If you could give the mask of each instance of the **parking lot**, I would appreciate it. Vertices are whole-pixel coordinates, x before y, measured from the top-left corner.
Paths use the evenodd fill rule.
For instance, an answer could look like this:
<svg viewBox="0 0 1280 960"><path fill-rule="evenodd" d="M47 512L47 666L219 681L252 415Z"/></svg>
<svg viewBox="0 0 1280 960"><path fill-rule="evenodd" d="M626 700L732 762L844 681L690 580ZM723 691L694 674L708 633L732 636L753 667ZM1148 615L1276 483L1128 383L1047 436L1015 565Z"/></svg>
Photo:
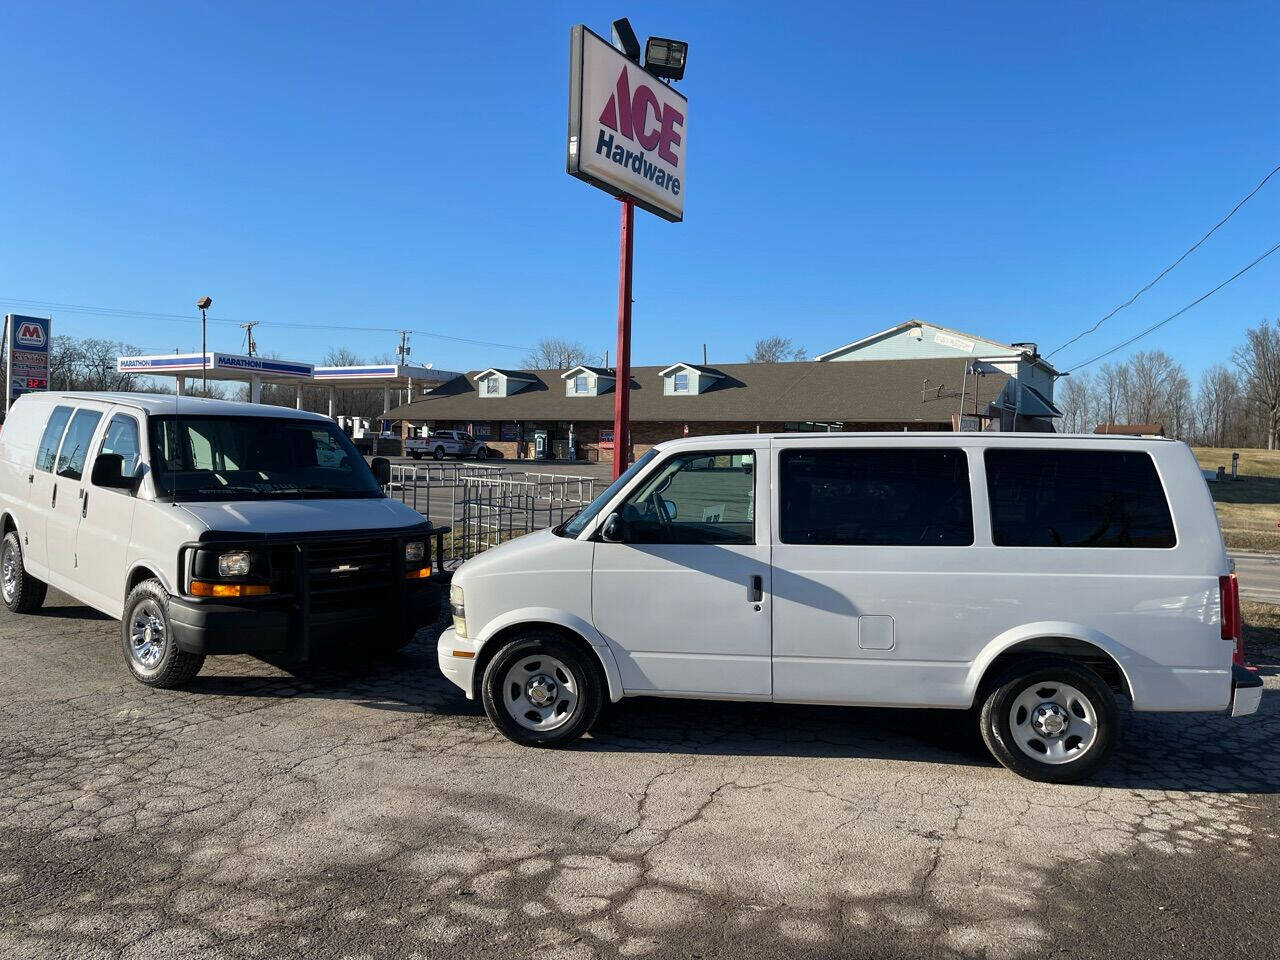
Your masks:
<svg viewBox="0 0 1280 960"><path fill-rule="evenodd" d="M610 708L593 737L564 752L513 747L437 673L430 629L401 656L373 667L336 659L296 674L245 656L212 660L188 690L160 692L134 683L119 660L116 624L53 592L42 615L0 619L0 957L508 957L675 956L1272 957L1279 934L1274 883L1280 840L1276 649L1254 650L1271 690L1256 718L1140 715L1132 718L1119 757L1096 784L1059 788L1019 780L984 755L962 714L636 700Z"/></svg>

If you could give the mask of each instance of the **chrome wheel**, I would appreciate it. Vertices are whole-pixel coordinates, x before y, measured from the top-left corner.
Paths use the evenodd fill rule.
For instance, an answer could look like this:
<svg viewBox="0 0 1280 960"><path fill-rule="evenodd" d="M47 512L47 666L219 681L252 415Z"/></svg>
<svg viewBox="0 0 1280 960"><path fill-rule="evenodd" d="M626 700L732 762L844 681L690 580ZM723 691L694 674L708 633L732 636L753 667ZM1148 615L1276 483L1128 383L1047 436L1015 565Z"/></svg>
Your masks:
<svg viewBox="0 0 1280 960"><path fill-rule="evenodd" d="M0 593L6 603L12 603L17 589L20 559L15 555L15 551L6 543L3 552L3 557L0 563Z"/></svg>
<svg viewBox="0 0 1280 960"><path fill-rule="evenodd" d="M1073 686L1064 683L1040 681L1026 688L1014 699L1009 711L1009 724L1013 739L1023 753L1039 762L1056 765L1078 760L1088 752L1098 738L1098 717L1096 708L1086 695Z"/></svg>
<svg viewBox="0 0 1280 960"><path fill-rule="evenodd" d="M145 598L135 606L130 621L130 636L129 653L134 662L144 671L151 671L157 668L164 656L167 644L167 632L163 613L158 603L153 599Z"/></svg>
<svg viewBox="0 0 1280 960"><path fill-rule="evenodd" d="M572 718L579 699L580 681L565 664L555 657L540 653L519 658L509 667L503 679L503 704L509 716L521 726L529 730L543 732L554 730L565 724Z"/></svg>

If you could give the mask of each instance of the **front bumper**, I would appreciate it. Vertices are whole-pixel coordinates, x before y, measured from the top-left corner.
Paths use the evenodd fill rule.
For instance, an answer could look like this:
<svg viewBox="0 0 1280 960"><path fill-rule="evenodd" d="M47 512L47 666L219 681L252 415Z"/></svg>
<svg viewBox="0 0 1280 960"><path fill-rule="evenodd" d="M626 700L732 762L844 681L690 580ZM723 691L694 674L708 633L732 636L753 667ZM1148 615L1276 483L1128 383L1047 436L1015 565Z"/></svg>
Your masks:
<svg viewBox="0 0 1280 960"><path fill-rule="evenodd" d="M169 601L169 619L178 647L188 653L207 655L242 654L280 654L304 660L315 643L357 647L362 637L378 636L394 630L399 635L437 621L441 603L440 587L430 581L406 586L397 609L366 607L327 613L307 613L291 598L267 598L229 603L174 596Z"/></svg>
<svg viewBox="0 0 1280 960"><path fill-rule="evenodd" d="M1230 715L1235 717L1253 714L1259 710L1263 684L1261 677L1256 673L1238 665L1232 665L1232 689Z"/></svg>
<svg viewBox="0 0 1280 960"><path fill-rule="evenodd" d="M474 699L475 693L474 678L476 647L471 641L459 638L451 625L440 634L437 647L439 667L445 677L460 688L466 695L468 699Z"/></svg>

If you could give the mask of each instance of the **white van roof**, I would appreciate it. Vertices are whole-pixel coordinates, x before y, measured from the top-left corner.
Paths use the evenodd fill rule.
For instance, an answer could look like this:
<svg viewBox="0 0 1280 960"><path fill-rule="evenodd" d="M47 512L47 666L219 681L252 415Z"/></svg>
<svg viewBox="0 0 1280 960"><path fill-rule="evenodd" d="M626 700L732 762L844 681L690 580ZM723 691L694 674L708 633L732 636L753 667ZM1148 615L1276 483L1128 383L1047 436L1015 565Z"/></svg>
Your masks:
<svg viewBox="0 0 1280 960"><path fill-rule="evenodd" d="M149 415L238 416L292 418L328 421L327 417L321 414L273 405L139 392L50 391L23 395L14 403L19 404L28 399L38 399L48 403L91 400L132 407Z"/></svg>

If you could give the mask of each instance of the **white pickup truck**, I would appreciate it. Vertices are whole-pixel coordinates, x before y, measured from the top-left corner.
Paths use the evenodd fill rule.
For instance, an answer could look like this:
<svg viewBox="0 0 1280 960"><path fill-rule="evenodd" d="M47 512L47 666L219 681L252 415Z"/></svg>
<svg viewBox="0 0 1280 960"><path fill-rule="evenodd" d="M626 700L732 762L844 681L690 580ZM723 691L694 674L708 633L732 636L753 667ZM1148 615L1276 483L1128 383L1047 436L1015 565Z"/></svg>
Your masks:
<svg viewBox="0 0 1280 960"><path fill-rule="evenodd" d="M474 457L480 460L486 459L490 452L486 445L464 431L440 430L425 438L407 438L404 444L404 454L416 460L428 455L437 460L442 460L449 456L461 458Z"/></svg>

